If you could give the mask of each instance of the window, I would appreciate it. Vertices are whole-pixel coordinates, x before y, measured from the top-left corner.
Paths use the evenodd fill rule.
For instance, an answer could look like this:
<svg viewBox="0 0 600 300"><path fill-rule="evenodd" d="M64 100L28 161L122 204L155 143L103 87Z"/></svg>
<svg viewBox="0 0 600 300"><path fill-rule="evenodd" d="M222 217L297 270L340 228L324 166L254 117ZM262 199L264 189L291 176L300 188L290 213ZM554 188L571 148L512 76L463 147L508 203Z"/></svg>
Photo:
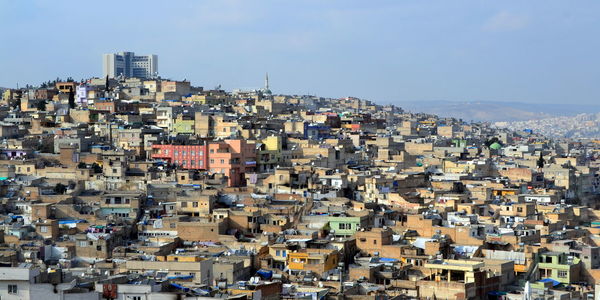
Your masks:
<svg viewBox="0 0 600 300"><path fill-rule="evenodd" d="M186 155L186 151L182 151L182 155L185 156Z"/></svg>
<svg viewBox="0 0 600 300"><path fill-rule="evenodd" d="M340 223L339 225L339 229L352 229L351 223Z"/></svg>
<svg viewBox="0 0 600 300"><path fill-rule="evenodd" d="M87 247L88 245L88 244L87 240L81 240L83 241L79 241L79 247Z"/></svg>
<svg viewBox="0 0 600 300"><path fill-rule="evenodd" d="M181 203L181 207L184 208L188 207L187 206L187 202L186 201L182 201Z"/></svg>
<svg viewBox="0 0 600 300"><path fill-rule="evenodd" d="M191 152L191 156L195 156L195 151L193 150L191 151L189 152Z"/></svg>
<svg viewBox="0 0 600 300"><path fill-rule="evenodd" d="M210 159L210 163L213 164L214 163L214 159Z"/></svg>
<svg viewBox="0 0 600 300"><path fill-rule="evenodd" d="M13 285L9 284L8 287L8 293L11 294L17 294L18 290L17 285Z"/></svg>
<svg viewBox="0 0 600 300"><path fill-rule="evenodd" d="M140 300L143 298L140 296L132 296L131 299L134 300Z"/></svg>
<svg viewBox="0 0 600 300"><path fill-rule="evenodd" d="M174 152L175 157L176 156L178 155L178 151L176 149Z"/></svg>
<svg viewBox="0 0 600 300"><path fill-rule="evenodd" d="M280 250L276 250L276 256L281 256L281 251Z"/></svg>
<svg viewBox="0 0 600 300"><path fill-rule="evenodd" d="M198 202L194 202L192 203L194 208L197 208L198 206Z"/></svg>
<svg viewBox="0 0 600 300"><path fill-rule="evenodd" d="M287 251L283 250L282 253L284 258L285 257L287 256Z"/></svg>
<svg viewBox="0 0 600 300"><path fill-rule="evenodd" d="M48 231L48 226L41 226L40 228L40 232L45 233L49 232Z"/></svg>
<svg viewBox="0 0 600 300"><path fill-rule="evenodd" d="M558 271L558 277L563 278L567 278L568 274L568 272L566 271Z"/></svg>
<svg viewBox="0 0 600 300"><path fill-rule="evenodd" d="M225 162L224 158L223 160L222 158L220 161L221 164L224 164Z"/></svg>

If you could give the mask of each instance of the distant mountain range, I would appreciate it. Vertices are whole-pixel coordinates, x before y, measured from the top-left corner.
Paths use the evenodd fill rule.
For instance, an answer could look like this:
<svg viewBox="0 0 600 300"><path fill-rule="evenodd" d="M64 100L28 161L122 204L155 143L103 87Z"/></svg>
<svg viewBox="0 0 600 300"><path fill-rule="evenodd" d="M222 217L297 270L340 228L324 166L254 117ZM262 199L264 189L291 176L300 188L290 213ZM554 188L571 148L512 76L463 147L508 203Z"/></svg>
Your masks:
<svg viewBox="0 0 600 300"><path fill-rule="evenodd" d="M415 101L413 102L396 103L401 107L411 112L421 112L435 114L444 117L452 117L462 119L465 121L486 121L490 122L507 121L524 121L551 118L561 116L572 116L583 113L591 113L600 112L600 105L553 104L539 104L512 102L471 101L467 102L441 101Z"/></svg>

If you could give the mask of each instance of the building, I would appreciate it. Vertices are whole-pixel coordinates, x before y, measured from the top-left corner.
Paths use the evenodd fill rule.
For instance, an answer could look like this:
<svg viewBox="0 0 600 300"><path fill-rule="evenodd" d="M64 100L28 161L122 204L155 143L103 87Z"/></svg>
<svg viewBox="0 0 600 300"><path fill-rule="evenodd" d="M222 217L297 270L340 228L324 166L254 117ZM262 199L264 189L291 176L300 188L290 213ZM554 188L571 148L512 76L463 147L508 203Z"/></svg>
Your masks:
<svg viewBox="0 0 600 300"><path fill-rule="evenodd" d="M71 300L88 299L101 299L101 294L91 290L82 289L76 286L74 279L71 283L61 281L64 274L59 270L53 270L49 273L41 270L28 264L22 264L17 268L4 267L0 268L0 297L3 299L46 299L50 300L67 299Z"/></svg>
<svg viewBox="0 0 600 300"><path fill-rule="evenodd" d="M172 164L175 164L185 169L200 170L206 170L208 167L208 154L206 145L152 145L152 158L156 159L160 159Z"/></svg>
<svg viewBox="0 0 600 300"><path fill-rule="evenodd" d="M572 283L579 280L580 268L581 268L580 259L569 255L565 253L553 252L547 252L539 255L538 265L539 273L539 277L543 279L550 278L559 282L567 284Z"/></svg>
<svg viewBox="0 0 600 300"><path fill-rule="evenodd" d="M212 273L213 265L213 259L198 259L192 258L188 261L179 261L179 257L176 261L139 261L130 260L126 262L125 267L129 272L136 273L142 273L148 270L163 270L167 272L167 276L178 276L183 275L192 276L192 282L200 284L211 284L214 278Z"/></svg>
<svg viewBox="0 0 600 300"><path fill-rule="evenodd" d="M103 55L103 73L105 77L114 78L120 76L142 78L150 78L156 75L158 71L158 60L157 55L150 55L138 56L131 52L118 52L120 53L106 54Z"/></svg>
<svg viewBox="0 0 600 300"><path fill-rule="evenodd" d="M210 143L208 146L209 154L209 159L210 173L221 173L228 177L228 182L230 186L241 186L245 185L245 174L252 171L256 166L256 151L254 143L250 143L245 140L236 139L234 140L225 140L221 142Z"/></svg>

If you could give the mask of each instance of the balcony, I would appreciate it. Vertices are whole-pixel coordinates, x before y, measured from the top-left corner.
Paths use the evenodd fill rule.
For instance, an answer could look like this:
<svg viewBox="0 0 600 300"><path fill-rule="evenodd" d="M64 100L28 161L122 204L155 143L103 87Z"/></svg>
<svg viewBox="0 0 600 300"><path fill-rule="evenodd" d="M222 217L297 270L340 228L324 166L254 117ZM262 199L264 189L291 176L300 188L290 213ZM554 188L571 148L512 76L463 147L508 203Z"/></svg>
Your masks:
<svg viewBox="0 0 600 300"><path fill-rule="evenodd" d="M294 270L304 270L304 265L306 265L302 262L289 262L288 265L289 269Z"/></svg>

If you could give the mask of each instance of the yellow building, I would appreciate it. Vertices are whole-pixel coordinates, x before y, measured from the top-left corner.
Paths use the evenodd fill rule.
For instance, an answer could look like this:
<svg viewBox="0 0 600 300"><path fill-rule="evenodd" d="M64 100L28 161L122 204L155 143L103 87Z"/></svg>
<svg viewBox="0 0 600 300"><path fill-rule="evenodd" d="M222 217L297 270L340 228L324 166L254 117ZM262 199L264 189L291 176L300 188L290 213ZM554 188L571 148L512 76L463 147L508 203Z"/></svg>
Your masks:
<svg viewBox="0 0 600 300"><path fill-rule="evenodd" d="M177 119L174 120L173 129L174 134L194 134L194 120L189 118L186 118L180 115Z"/></svg>
<svg viewBox="0 0 600 300"><path fill-rule="evenodd" d="M466 283L475 282L475 273L484 267L484 263L479 261L459 260L446 259L441 263L425 263L423 267L429 269L436 282L437 281L446 281L450 282L454 281L458 281Z"/></svg>
<svg viewBox="0 0 600 300"><path fill-rule="evenodd" d="M172 254L165 256L158 256L156 257L157 261L166 262L199 262L204 260L206 259L202 257L195 254L187 254L183 253L181 254Z"/></svg>
<svg viewBox="0 0 600 300"><path fill-rule="evenodd" d="M257 155L257 164L259 172L269 172L275 169L277 165L281 164L282 160L282 136L269 136L261 141L262 143L258 150Z"/></svg>
<svg viewBox="0 0 600 300"><path fill-rule="evenodd" d="M320 274L333 270L338 266L339 258L339 253L337 250L327 249L305 249L300 252L295 252L287 253L287 259L288 269L293 272L296 271L311 271Z"/></svg>
<svg viewBox="0 0 600 300"><path fill-rule="evenodd" d="M179 214L182 214L194 216L199 216L211 213L216 199L214 195L210 195L194 193L184 196L177 196L177 210Z"/></svg>

